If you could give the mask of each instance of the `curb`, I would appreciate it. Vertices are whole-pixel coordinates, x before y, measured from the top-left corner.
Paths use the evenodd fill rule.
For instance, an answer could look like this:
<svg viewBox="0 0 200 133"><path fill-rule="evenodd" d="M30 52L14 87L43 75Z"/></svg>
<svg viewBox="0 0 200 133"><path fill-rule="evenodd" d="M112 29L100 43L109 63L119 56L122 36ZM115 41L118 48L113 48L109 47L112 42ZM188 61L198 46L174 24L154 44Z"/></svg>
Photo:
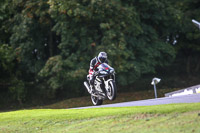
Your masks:
<svg viewBox="0 0 200 133"><path fill-rule="evenodd" d="M193 94L200 93L200 84L198 85L192 86L187 88L172 92L168 93L165 94L165 97L179 96Z"/></svg>

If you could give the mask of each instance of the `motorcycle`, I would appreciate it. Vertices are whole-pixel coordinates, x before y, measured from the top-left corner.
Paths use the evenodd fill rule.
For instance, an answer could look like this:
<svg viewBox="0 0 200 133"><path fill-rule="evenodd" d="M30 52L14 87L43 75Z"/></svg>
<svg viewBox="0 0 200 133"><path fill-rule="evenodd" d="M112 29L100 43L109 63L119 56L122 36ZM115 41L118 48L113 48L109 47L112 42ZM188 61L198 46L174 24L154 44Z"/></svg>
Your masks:
<svg viewBox="0 0 200 133"><path fill-rule="evenodd" d="M90 94L91 96L91 100L94 106L95 105L100 105L104 102L102 101L108 98L110 100L115 100L117 91L115 80L115 73L114 68L110 67L108 64L104 63L102 63L97 67L98 71L97 72L96 71L94 76L96 77L94 81L94 86L95 90L94 94L91 90L91 85L89 85L89 79L87 75L88 82L86 81L85 80L84 84L87 90Z"/></svg>

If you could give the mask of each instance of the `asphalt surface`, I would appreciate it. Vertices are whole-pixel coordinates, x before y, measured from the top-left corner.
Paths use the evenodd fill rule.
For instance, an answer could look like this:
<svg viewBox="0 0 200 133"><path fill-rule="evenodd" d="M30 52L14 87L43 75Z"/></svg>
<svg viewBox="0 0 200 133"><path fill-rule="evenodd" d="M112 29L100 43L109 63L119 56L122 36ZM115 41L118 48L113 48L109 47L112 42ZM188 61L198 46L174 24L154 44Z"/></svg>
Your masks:
<svg viewBox="0 0 200 133"><path fill-rule="evenodd" d="M98 106L90 106L84 107L72 108L75 109L79 109L94 108L111 107L122 107L139 106L145 106L158 105L165 104L182 103L196 103L200 102L200 94L190 94L192 95L177 96L171 97L167 97L152 99L137 101L126 102L120 103L110 104Z"/></svg>

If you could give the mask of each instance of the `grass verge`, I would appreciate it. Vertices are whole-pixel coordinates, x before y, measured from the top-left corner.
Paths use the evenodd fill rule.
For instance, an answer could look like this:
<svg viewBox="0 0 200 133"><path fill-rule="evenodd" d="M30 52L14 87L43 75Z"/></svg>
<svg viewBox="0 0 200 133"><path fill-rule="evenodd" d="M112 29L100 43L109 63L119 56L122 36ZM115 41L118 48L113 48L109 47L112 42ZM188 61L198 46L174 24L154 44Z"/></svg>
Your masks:
<svg viewBox="0 0 200 133"><path fill-rule="evenodd" d="M33 132L70 132L74 133L81 132L81 133L86 132L124 132L151 133L160 132L165 133L190 132L194 132L198 133L200 130L200 103L194 103L192 104L176 104L162 105L150 106L128 107L110 108L76 109L42 109L24 110L8 112L0 113L0 132L18 132L22 133Z"/></svg>

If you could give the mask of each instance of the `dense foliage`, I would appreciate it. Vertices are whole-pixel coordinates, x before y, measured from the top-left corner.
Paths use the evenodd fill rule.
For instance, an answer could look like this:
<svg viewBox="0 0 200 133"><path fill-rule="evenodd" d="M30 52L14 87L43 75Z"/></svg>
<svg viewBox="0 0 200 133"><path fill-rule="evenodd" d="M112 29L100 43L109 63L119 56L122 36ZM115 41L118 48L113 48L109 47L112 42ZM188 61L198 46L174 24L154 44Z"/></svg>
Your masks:
<svg viewBox="0 0 200 133"><path fill-rule="evenodd" d="M198 20L196 21L200 22L200 13L199 15L200 9L200 1L198 0L192 0L194 1L187 0L183 0L185 1L181 1L176 4L178 9L179 8L182 12L183 11L184 16L182 19L182 24L183 26L181 30L182 32L177 35L180 36L179 41L179 45L176 46L176 50L180 53L178 54L179 58L182 58L182 62L183 62L182 66L184 66L183 72L187 73L187 75L196 74L194 75L199 75L198 73L200 69L200 64L199 60L200 56L200 44L199 46L200 38L200 32L198 28L193 25L195 24L191 23L192 18L193 19Z"/></svg>
<svg viewBox="0 0 200 133"><path fill-rule="evenodd" d="M115 68L117 73L117 83L122 86L129 85L133 83L144 74L155 73L157 67L165 67L171 63L175 58L177 54L181 58L189 57L187 63L191 62L190 58L196 59L198 64L194 71L199 71L200 64L198 61L200 48L198 44L200 34L198 30L191 22L192 18L200 21L199 8L199 0L192 1L186 0L182 1L146 0L110 0L106 1L100 0L42 0L38 1L32 0L27 1L25 0L1 0L0 17L0 71L2 73L0 77L1 97L7 96L22 103L31 98L34 94L34 97L55 98L59 96L70 97L84 95L84 90L82 84L87 74L90 60L102 50L108 53L109 64ZM188 72L192 69L187 68Z"/></svg>

